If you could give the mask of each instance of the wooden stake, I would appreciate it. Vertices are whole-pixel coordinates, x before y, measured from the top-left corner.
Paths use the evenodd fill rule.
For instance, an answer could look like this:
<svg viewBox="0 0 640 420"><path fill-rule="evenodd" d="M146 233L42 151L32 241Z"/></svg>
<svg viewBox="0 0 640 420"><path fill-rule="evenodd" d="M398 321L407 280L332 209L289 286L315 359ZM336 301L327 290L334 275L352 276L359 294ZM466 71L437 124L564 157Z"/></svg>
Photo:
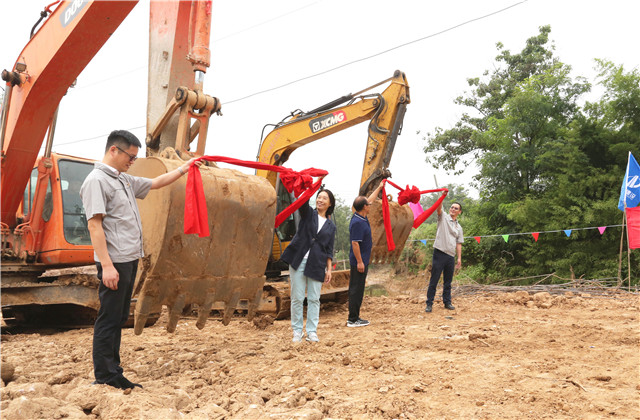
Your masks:
<svg viewBox="0 0 640 420"><path fill-rule="evenodd" d="M620 288L622 284L621 271L622 257L623 249L624 237L625 229L626 213L626 209L624 213L623 211L623 219L621 235L620 247L619 256L618 279L617 287Z"/></svg>

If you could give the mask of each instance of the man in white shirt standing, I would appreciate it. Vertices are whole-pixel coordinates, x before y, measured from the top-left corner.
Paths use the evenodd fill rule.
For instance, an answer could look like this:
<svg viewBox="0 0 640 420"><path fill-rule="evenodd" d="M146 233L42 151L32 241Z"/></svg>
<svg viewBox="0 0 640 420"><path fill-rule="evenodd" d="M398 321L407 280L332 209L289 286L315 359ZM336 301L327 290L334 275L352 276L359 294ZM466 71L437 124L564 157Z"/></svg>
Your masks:
<svg viewBox="0 0 640 420"><path fill-rule="evenodd" d="M95 168L89 174L82 185L80 193L88 222L89 231L100 282L99 291L100 309L94 326L93 347L95 384L106 384L123 390L141 386L124 378L120 360L121 328L128 319L131 299L139 259L143 257L142 228L136 198L143 199L151 189L161 188L172 183L186 173L195 157L176 169L151 179L125 174L137 158L137 154L141 144L134 134L124 130L112 131L108 138L102 162L95 162Z"/></svg>
<svg viewBox="0 0 640 420"><path fill-rule="evenodd" d="M444 214L442 208L442 203L437 210L438 217L436 238L434 244L434 250L432 263L431 276L427 293L426 309L425 312L431 313L437 287L441 274L444 274L442 300L446 309L451 310L455 309L451 301L451 287L454 271L461 268L461 248L464 241L463 230L457 220L458 216L462 213L462 207L460 203L455 202L450 205L449 214Z"/></svg>

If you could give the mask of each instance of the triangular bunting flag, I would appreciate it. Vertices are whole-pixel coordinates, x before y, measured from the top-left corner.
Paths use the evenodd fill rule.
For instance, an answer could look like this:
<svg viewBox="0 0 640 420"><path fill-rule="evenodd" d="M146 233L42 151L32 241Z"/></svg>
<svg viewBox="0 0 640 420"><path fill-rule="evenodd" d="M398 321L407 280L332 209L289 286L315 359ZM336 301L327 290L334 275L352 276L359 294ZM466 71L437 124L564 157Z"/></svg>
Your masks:
<svg viewBox="0 0 640 420"><path fill-rule="evenodd" d="M427 243L426 239L423 239L419 241L422 242L426 247Z"/></svg>
<svg viewBox="0 0 640 420"><path fill-rule="evenodd" d="M474 238L477 242L479 244L481 240L481 237L479 236L474 236Z"/></svg>
<svg viewBox="0 0 640 420"><path fill-rule="evenodd" d="M603 227L598 227L598 229L601 235L603 234L606 229L606 226L601 226Z"/></svg>
<svg viewBox="0 0 640 420"><path fill-rule="evenodd" d="M509 236L507 233L506 235L502 235L503 238L505 242L508 242Z"/></svg>
<svg viewBox="0 0 640 420"><path fill-rule="evenodd" d="M564 234L565 233L567 237L571 237L570 236L572 232L572 230L570 229L566 230L564 230Z"/></svg>
<svg viewBox="0 0 640 420"><path fill-rule="evenodd" d="M539 232L533 232L532 235L535 241L537 242L539 236Z"/></svg>

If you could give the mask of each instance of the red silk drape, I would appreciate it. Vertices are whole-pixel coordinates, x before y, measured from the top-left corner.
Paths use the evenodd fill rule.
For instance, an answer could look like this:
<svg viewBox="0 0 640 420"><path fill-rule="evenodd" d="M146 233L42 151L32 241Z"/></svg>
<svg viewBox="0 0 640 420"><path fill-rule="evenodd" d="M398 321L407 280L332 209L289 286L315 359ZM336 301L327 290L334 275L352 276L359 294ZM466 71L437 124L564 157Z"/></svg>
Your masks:
<svg viewBox="0 0 640 420"><path fill-rule="evenodd" d="M410 187L408 186L404 189L400 187L388 179L386 179L384 184L388 183L399 190L398 199L398 203L401 205L411 202L415 203L419 202L421 194L437 192L444 192L433 205L421 213L414 221L413 228L420 226L441 204L448 193L448 188L443 188L428 190L420 190L414 186ZM396 248L393 240L391 224L390 220L389 207L385 186L383 184L382 193L382 205L383 219L388 248L388 251L392 251Z"/></svg>
<svg viewBox="0 0 640 420"><path fill-rule="evenodd" d="M631 249L635 249L640 248L640 207L634 207L632 208L626 208L627 226L627 231L629 247Z"/></svg>
<svg viewBox="0 0 640 420"><path fill-rule="evenodd" d="M329 173L320 169L310 168L297 172L285 167L270 165L259 162L247 161L221 156L203 156L198 159L190 166L186 186L184 228L184 234L196 233L200 237L209 236L210 232L208 222L208 215L201 175L198 167L195 162L204 161L222 162L252 168L279 172L282 184L289 192L293 192L298 199L276 216L275 227L277 227L303 204L320 188L322 179ZM313 177L320 177L314 184Z"/></svg>

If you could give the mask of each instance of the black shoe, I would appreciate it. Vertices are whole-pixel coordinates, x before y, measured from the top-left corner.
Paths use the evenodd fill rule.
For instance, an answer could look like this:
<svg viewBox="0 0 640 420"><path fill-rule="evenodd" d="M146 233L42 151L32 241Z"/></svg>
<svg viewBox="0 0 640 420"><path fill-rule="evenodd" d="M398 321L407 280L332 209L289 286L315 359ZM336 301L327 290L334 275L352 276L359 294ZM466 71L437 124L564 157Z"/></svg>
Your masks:
<svg viewBox="0 0 640 420"><path fill-rule="evenodd" d="M451 304L449 303L444 305L445 309L451 310L455 310L455 307Z"/></svg>
<svg viewBox="0 0 640 420"><path fill-rule="evenodd" d="M105 384L113 387L119 389L126 389L126 388L122 383L120 378L122 378L120 376L116 376L105 382L95 381L94 384Z"/></svg>
<svg viewBox="0 0 640 420"><path fill-rule="evenodd" d="M132 389L136 387L138 387L143 388L141 384L133 383L123 376L119 376L119 382L121 385L123 389Z"/></svg>
<svg viewBox="0 0 640 420"><path fill-rule="evenodd" d="M360 327L367 326L370 324L369 321L361 319L358 319L358 320L354 322L350 321L347 321L347 327Z"/></svg>
<svg viewBox="0 0 640 420"><path fill-rule="evenodd" d="M427 313L431 313L432 311L432 305L429 305L429 303L426 307L425 312Z"/></svg>

